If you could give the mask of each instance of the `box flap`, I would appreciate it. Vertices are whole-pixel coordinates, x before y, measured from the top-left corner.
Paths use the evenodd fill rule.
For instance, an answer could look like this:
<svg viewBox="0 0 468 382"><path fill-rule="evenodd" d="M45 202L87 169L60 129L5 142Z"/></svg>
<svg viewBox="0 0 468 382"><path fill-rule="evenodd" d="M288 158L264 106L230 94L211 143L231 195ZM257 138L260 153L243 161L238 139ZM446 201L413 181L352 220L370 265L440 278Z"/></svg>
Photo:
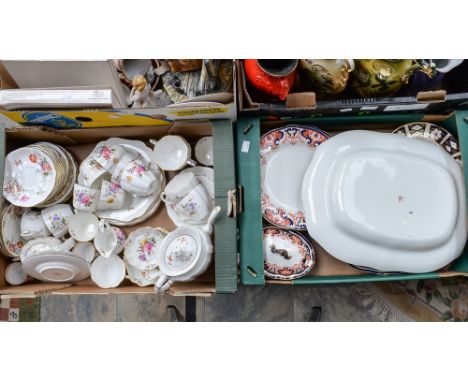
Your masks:
<svg viewBox="0 0 468 382"><path fill-rule="evenodd" d="M13 296L32 297L45 295L58 290L66 288L73 284L41 283L35 283L33 284L28 284L17 286L7 286L1 289L0 290L0 296Z"/></svg>

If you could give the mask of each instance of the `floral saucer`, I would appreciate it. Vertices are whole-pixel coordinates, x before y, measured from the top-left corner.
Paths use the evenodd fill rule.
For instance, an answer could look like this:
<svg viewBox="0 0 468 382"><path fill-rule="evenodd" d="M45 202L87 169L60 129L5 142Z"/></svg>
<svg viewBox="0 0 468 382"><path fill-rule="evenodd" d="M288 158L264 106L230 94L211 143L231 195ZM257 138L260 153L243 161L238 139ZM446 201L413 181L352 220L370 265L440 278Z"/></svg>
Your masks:
<svg viewBox="0 0 468 382"><path fill-rule="evenodd" d="M280 229L272 226L263 227L263 240L264 268L265 276L273 279L282 280L293 280L307 275L311 270L315 264L315 256L313 248L306 238L298 232Z"/></svg>
<svg viewBox="0 0 468 382"><path fill-rule="evenodd" d="M5 171L3 189L3 196L11 203L18 206L27 207L35 206L45 201L53 191L56 183L56 172L54 164L50 157L40 150L28 147L24 147L16 150L7 155L5 159Z"/></svg>
<svg viewBox="0 0 468 382"><path fill-rule="evenodd" d="M406 135L407 137L414 138L426 139L437 144L450 154L458 163L462 165L461 154L459 142L449 131L435 124L426 122L413 122L400 126L392 132L396 134Z"/></svg>
<svg viewBox="0 0 468 382"><path fill-rule="evenodd" d="M288 125L270 131L261 137L260 143L261 191L262 189L261 200L262 214L267 221L276 226L289 229L306 230L305 216L302 204L301 193L302 182L308 166L312 160L316 147L329 138L328 134L314 127L294 125Z"/></svg>
<svg viewBox="0 0 468 382"><path fill-rule="evenodd" d="M1 224L2 239L4 246L10 257L19 257L21 253L22 248L27 241L21 237L21 217L24 211L21 207L18 207L14 205L10 205L6 207L3 213Z"/></svg>
<svg viewBox="0 0 468 382"><path fill-rule="evenodd" d="M167 231L161 228L143 227L132 232L128 237L125 245L124 256L127 263L141 271L145 271L153 269L158 266L158 247L168 233Z"/></svg>

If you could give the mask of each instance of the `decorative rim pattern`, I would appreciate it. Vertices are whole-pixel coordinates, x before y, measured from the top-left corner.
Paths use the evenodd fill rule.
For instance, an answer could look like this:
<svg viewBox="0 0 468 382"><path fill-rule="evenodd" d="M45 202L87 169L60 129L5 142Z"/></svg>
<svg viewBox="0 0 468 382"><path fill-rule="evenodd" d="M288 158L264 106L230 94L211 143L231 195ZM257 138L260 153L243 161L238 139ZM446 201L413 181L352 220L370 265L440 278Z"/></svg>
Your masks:
<svg viewBox="0 0 468 382"><path fill-rule="evenodd" d="M288 125L284 127L272 130L262 136L260 140L260 153L261 167L266 166L268 155L275 150L281 147L282 144L287 143L291 145L304 144L313 149L331 137L330 135L320 129L310 126ZM306 226L305 215L303 211L288 211L274 204L268 194L263 191L265 179L262 170L261 188L262 186L261 203L263 217L270 223L278 227L283 228L301 230L306 230Z"/></svg>
<svg viewBox="0 0 468 382"><path fill-rule="evenodd" d="M263 227L263 242L269 237L274 237L288 241L297 248L302 257L300 262L292 264L288 266L281 267L275 264L264 262L264 272L266 277L279 280L293 280L307 275L311 270L315 264L315 253L313 248L305 236L295 231L286 230L271 226ZM264 251L264 258L265 256L265 249Z"/></svg>
<svg viewBox="0 0 468 382"><path fill-rule="evenodd" d="M392 132L396 134L404 135L410 138L426 139L438 145L451 155L459 164L463 166L459 142L457 138L448 131L440 126L429 122L413 122L400 126Z"/></svg>

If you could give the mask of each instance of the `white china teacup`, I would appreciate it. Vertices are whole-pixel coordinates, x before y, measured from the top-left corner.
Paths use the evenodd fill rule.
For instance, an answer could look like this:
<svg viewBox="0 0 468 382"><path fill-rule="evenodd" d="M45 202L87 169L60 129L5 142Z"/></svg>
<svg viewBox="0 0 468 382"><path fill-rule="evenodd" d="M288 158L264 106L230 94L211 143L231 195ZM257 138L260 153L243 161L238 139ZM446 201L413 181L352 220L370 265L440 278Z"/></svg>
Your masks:
<svg viewBox="0 0 468 382"><path fill-rule="evenodd" d="M150 167L152 167L140 160L136 160L129 163L122 172L121 181L121 187L125 190L139 196L145 196L150 195L157 191L158 187L160 188L161 184L161 175L159 170L155 170L159 173L156 175Z"/></svg>
<svg viewBox="0 0 468 382"><path fill-rule="evenodd" d="M166 135L158 141L150 138L150 143L154 144L154 159L160 168L166 171L176 171L181 169L187 165L194 166L198 164L191 159L191 148L188 142L183 137L176 135Z"/></svg>
<svg viewBox="0 0 468 382"><path fill-rule="evenodd" d="M121 180L121 176L126 166L131 162L137 159L137 155L133 154L135 153L126 152L114 168L112 172L111 181L115 183L119 184Z"/></svg>
<svg viewBox="0 0 468 382"><path fill-rule="evenodd" d="M192 190L201 184L196 177L192 172L185 172L187 173L182 173L177 176L177 179L172 180L161 194L161 199L167 204L171 204L173 205L177 203L186 195Z"/></svg>
<svg viewBox="0 0 468 382"><path fill-rule="evenodd" d="M210 212L210 202L206 191L202 184L199 184L180 200L179 202L174 205L174 210L179 217L184 221L197 223L202 221L203 219L207 217Z"/></svg>
<svg viewBox="0 0 468 382"><path fill-rule="evenodd" d="M96 160L102 167L106 172L111 172L125 154L126 150L122 146L115 144L114 145L102 144L103 145L98 145L90 155L89 157Z"/></svg>
<svg viewBox="0 0 468 382"><path fill-rule="evenodd" d="M99 287L104 288L113 288L118 286L125 278L125 262L118 256L113 254L108 257L98 256L94 261L91 266L91 278Z"/></svg>
<svg viewBox="0 0 468 382"><path fill-rule="evenodd" d="M73 248L72 252L78 256L79 257L89 262L90 263L94 260L95 256L95 249L92 243L88 242L77 242Z"/></svg>
<svg viewBox="0 0 468 382"><path fill-rule="evenodd" d="M77 241L81 242L85 242L93 240L98 230L98 218L92 213L84 211L80 211L73 215L70 219L68 227L69 232L71 237Z"/></svg>
<svg viewBox="0 0 468 382"><path fill-rule="evenodd" d="M34 280L24 272L23 267L21 262L15 262L10 264L6 267L5 274L5 279L7 283L14 286L21 285L29 281Z"/></svg>
<svg viewBox="0 0 468 382"><path fill-rule="evenodd" d="M50 207L41 210L41 216L47 227L54 237L59 238L63 236L67 233L69 221L73 215L73 212L71 206L67 204L57 204L57 205Z"/></svg>
<svg viewBox="0 0 468 382"><path fill-rule="evenodd" d="M79 168L80 174L79 181L82 185L98 189L103 179L110 179L111 176L97 160L89 156L82 162Z"/></svg>
<svg viewBox="0 0 468 382"><path fill-rule="evenodd" d="M98 226L98 230L94 239L94 245L99 254L104 257L108 257L113 254L119 254L123 250L125 242L125 235L121 229L116 227L112 227L108 222L101 220Z"/></svg>
<svg viewBox="0 0 468 382"><path fill-rule="evenodd" d="M97 210L98 203L100 196L100 190L93 189L93 188L77 184L75 184L73 194L73 205L76 210L81 211L86 211L93 212Z"/></svg>
<svg viewBox="0 0 468 382"><path fill-rule="evenodd" d="M39 211L26 210L22 215L21 220L20 226L21 232L21 236L26 239L29 240L41 237L47 237L50 233Z"/></svg>
<svg viewBox="0 0 468 382"><path fill-rule="evenodd" d="M99 210L119 209L123 206L125 199L125 192L119 184L111 182L104 180L102 183L97 208Z"/></svg>

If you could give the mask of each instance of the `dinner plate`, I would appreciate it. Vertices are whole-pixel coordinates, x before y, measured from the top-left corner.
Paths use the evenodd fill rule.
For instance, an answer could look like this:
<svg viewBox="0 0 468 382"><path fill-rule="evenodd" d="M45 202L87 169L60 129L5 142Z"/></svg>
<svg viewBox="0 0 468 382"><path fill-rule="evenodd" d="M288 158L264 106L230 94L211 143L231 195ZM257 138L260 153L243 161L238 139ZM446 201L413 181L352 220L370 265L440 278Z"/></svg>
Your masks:
<svg viewBox="0 0 468 382"><path fill-rule="evenodd" d="M5 159L5 169L3 191L4 197L12 204L23 207L31 207L39 204L45 201L54 189L56 178L56 172L54 164L51 158L43 152L37 149L28 147L24 147L11 152Z"/></svg>
<svg viewBox="0 0 468 382"><path fill-rule="evenodd" d="M45 251L45 252L33 255L26 258L23 262L23 268L26 273L35 279L47 282L74 282L86 279L90 276L90 267L88 262L69 252L61 251Z"/></svg>
<svg viewBox="0 0 468 382"><path fill-rule="evenodd" d="M446 152L430 142L408 138L400 135L367 131L348 131L335 136L319 147L304 177L302 193L309 235L333 256L345 262L359 266L376 269L382 272L408 272L412 273L429 272L442 268L460 255L466 242L467 232L465 190L462 171L457 162Z"/></svg>
<svg viewBox="0 0 468 382"><path fill-rule="evenodd" d="M211 211L215 206L215 199L214 176L214 171L212 168L199 166L188 168L182 171L177 175L168 183L168 187L170 187L170 183L173 181L181 174L189 172L193 173L199 182L203 185L207 192L210 198L210 203L209 210ZM169 204L166 204L167 213L170 218L174 223L178 227L187 223L180 219L174 209L173 205ZM190 224L197 226L202 226L206 224L207 218L205 218L198 224Z"/></svg>
<svg viewBox="0 0 468 382"><path fill-rule="evenodd" d="M311 270L315 263L315 256L313 248L307 239L299 233L291 230L286 230L271 226L263 227L263 240L264 270L265 276L269 278L281 280L293 280L307 275Z"/></svg>
<svg viewBox="0 0 468 382"><path fill-rule="evenodd" d="M261 204L263 217L272 224L281 228L300 230L306 230L306 223L301 196L301 188L304 175L313 157L317 146L329 138L328 134L314 127L293 125L289 125L269 131L261 137L260 143L261 175Z"/></svg>

